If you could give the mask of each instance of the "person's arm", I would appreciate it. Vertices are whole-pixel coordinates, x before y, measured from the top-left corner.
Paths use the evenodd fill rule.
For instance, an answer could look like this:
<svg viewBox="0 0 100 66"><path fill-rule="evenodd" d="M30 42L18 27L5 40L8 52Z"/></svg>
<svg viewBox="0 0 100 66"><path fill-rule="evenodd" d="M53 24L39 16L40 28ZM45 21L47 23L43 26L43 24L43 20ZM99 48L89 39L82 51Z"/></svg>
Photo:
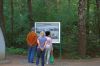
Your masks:
<svg viewBox="0 0 100 66"><path fill-rule="evenodd" d="M47 40L46 40L44 45L42 49L41 47L42 52L44 50L47 44Z"/></svg>
<svg viewBox="0 0 100 66"><path fill-rule="evenodd" d="M45 49L47 42L46 40L43 48L39 48L43 51Z"/></svg>
<svg viewBox="0 0 100 66"><path fill-rule="evenodd" d="M46 47L47 43L47 41L45 41L44 48Z"/></svg>
<svg viewBox="0 0 100 66"><path fill-rule="evenodd" d="M53 46L52 39L50 39L51 46L52 52L53 50Z"/></svg>
<svg viewBox="0 0 100 66"><path fill-rule="evenodd" d="M27 41L28 46L31 46L29 39L30 33L30 31L27 35L26 41Z"/></svg>
<svg viewBox="0 0 100 66"><path fill-rule="evenodd" d="M40 48L40 43L38 39L37 40L38 45Z"/></svg>
<svg viewBox="0 0 100 66"><path fill-rule="evenodd" d="M37 40L38 46L41 50L42 51L45 49L40 47L40 43L38 39Z"/></svg>
<svg viewBox="0 0 100 66"><path fill-rule="evenodd" d="M26 39L27 43L29 43L28 37L29 39L29 34L28 32Z"/></svg>

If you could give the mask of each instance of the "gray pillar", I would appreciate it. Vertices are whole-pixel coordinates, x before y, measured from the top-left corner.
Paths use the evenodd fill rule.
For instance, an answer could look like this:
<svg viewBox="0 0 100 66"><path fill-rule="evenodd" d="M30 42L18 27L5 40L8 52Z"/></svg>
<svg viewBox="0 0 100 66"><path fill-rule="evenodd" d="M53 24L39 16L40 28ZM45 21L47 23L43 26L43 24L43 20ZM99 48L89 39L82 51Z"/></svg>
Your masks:
<svg viewBox="0 0 100 66"><path fill-rule="evenodd" d="M6 59L5 58L5 42L2 30L1 31L1 26L0 28L0 60Z"/></svg>

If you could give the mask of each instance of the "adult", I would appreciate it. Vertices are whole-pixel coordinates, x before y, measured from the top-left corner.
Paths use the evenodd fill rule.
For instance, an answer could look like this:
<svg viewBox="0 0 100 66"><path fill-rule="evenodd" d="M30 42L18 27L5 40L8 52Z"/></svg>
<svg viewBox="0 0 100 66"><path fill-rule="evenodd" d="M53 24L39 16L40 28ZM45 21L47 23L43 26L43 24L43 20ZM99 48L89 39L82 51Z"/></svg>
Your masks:
<svg viewBox="0 0 100 66"><path fill-rule="evenodd" d="M28 49L28 62L30 63L34 63L34 57L36 52L37 42L37 34L35 33L35 29L33 27L29 33L28 33L27 37L26 41L27 39Z"/></svg>
<svg viewBox="0 0 100 66"><path fill-rule="evenodd" d="M53 49L52 44L52 40L50 36L50 31L47 31L45 32L47 40L46 49L45 55L46 57L46 64L50 63L49 62L50 56L50 54Z"/></svg>
<svg viewBox="0 0 100 66"><path fill-rule="evenodd" d="M44 31L40 32L40 36L37 40L38 45L37 50L37 55L36 66L40 65L39 64L39 60L41 57L41 66L44 66L44 61L45 49L47 38L46 40L45 33L43 32Z"/></svg>

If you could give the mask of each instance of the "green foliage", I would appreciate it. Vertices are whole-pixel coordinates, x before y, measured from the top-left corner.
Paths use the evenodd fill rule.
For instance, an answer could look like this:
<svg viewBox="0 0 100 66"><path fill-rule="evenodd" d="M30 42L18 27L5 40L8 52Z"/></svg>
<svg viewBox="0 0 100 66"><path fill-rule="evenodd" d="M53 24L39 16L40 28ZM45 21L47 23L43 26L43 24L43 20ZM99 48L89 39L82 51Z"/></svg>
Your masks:
<svg viewBox="0 0 100 66"><path fill-rule="evenodd" d="M27 50L22 48L18 48L10 47L12 48L7 48L6 51L8 54L13 54L16 55L14 54L19 55L27 55Z"/></svg>
<svg viewBox="0 0 100 66"><path fill-rule="evenodd" d="M11 30L11 14L10 10L11 12L10 1L6 0L8 1L4 0L4 12L6 24L7 39L7 46L10 47L14 47L18 48L16 47L20 48L18 47L22 48L26 48L25 43L26 45L26 36L29 31L30 31L29 26L28 18L27 5L27 0L16 0L12 3L15 3L13 4L14 10L14 18L13 16L14 20L14 32L12 35ZM12 39L11 37L13 36L13 40ZM13 41L13 43L11 42Z"/></svg>
<svg viewBox="0 0 100 66"><path fill-rule="evenodd" d="M80 56L78 52L78 24L77 26L78 20L78 0L70 0L70 3L68 2L69 0L60 0L60 4L59 2L58 6L56 0L32 0L33 18L34 22L41 21L59 21L61 22L61 39L62 55L63 56L66 58L80 58ZM26 36L29 31L30 31L29 27L28 10L27 0L14 0L14 5L13 3L14 11L14 31L13 35L12 35L11 30L11 14L10 1L8 0L4 0L4 13L6 25L7 42L7 47L14 47L12 48L7 48L7 52L13 54L26 54L26 50L23 50L27 48L26 40ZM91 55L87 57L89 57L94 54L90 54L96 52L96 55L100 55L100 37L98 37L98 33L96 29L98 29L96 19L96 11L95 0L91 0L90 6L89 17L89 35L87 35L88 40L87 49L87 55ZM58 53L60 48L59 47L60 44L55 44L54 47L54 52L55 56L58 55L60 54ZM14 39L12 41L12 36L13 36ZM20 48L25 48L23 49L18 49ZM57 6L59 7L57 10Z"/></svg>

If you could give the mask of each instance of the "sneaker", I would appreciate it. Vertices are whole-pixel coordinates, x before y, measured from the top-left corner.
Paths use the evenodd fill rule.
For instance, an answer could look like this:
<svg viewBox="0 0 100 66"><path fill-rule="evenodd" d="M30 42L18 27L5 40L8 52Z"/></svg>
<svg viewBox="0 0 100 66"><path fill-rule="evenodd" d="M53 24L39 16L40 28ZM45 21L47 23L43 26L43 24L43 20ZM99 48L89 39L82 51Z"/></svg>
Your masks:
<svg viewBox="0 0 100 66"><path fill-rule="evenodd" d="M45 63L48 64L48 62Z"/></svg>
<svg viewBox="0 0 100 66"><path fill-rule="evenodd" d="M34 62L27 62L30 63L36 63Z"/></svg>
<svg viewBox="0 0 100 66"><path fill-rule="evenodd" d="M34 66L38 66L40 65L36 65Z"/></svg>

